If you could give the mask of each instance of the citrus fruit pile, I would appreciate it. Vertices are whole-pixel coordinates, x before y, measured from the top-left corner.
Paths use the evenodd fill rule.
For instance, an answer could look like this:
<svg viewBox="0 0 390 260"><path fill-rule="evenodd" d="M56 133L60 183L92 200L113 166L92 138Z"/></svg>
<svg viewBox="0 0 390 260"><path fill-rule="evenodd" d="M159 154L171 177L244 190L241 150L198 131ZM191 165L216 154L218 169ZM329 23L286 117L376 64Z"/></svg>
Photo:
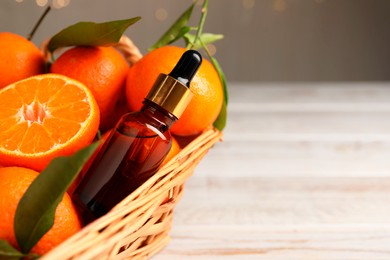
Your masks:
<svg viewBox="0 0 390 260"><path fill-rule="evenodd" d="M0 216L0 239L5 239L13 246L18 247L13 230L15 212L19 201L30 184L43 169L56 157L71 155L92 142L99 131L106 137L124 113L139 110L145 97L151 88L159 73L169 73L186 49L181 47L169 46L160 47L150 52L131 65L115 47L99 46L90 47L78 46L65 50L49 67L43 54L33 43L18 35L2 31L0 37L0 208L3 212ZM172 134L182 137L192 137L211 127L220 112L224 97L223 90L218 74L210 62L205 59L191 84L191 88L194 96L184 114L172 128ZM68 194L66 192L64 198L57 208L54 225L30 252L44 254L80 229L81 225ZM180 144L173 137L173 145L164 163L168 161L181 150Z"/></svg>

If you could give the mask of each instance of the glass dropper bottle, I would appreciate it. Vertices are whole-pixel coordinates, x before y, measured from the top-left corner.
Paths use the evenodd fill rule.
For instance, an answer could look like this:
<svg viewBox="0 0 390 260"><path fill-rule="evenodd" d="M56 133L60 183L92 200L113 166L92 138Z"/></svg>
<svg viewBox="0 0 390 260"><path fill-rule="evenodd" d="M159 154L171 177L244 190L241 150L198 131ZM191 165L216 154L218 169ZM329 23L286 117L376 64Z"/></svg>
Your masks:
<svg viewBox="0 0 390 260"><path fill-rule="evenodd" d="M143 102L143 106L139 112L125 114L119 121L117 125L101 149L73 194L72 198L81 216L86 224L105 214L118 203L149 179L159 168L171 147L171 136L169 130L173 123L178 120L190 101L193 95L190 89L190 83L202 62L202 56L196 51L188 49L182 56L170 74L160 74L151 90Z"/></svg>

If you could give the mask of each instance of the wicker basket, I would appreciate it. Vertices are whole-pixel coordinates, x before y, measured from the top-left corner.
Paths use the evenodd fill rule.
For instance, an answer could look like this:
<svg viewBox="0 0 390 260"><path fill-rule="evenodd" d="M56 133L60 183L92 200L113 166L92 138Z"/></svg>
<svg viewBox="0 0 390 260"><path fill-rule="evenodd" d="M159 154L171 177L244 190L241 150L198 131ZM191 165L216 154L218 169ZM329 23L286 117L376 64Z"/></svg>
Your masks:
<svg viewBox="0 0 390 260"><path fill-rule="evenodd" d="M142 259L150 257L166 246L169 241L169 232L172 226L173 212L176 204L182 196L184 184L203 157L216 142L222 138L222 133L213 128L204 132L191 142L146 182L116 206L108 213L85 227L79 232L45 255L41 259L116 259ZM118 47L125 55L131 64L137 61L141 57L137 47L127 38L123 38Z"/></svg>
<svg viewBox="0 0 390 260"><path fill-rule="evenodd" d="M203 157L216 142L222 138L222 132L210 128L190 143L151 178L104 216L84 228L79 232L40 259L127 259L132 258L137 259L147 258L155 254L169 242L169 232L172 225L173 211L176 204L182 196L184 184Z"/></svg>

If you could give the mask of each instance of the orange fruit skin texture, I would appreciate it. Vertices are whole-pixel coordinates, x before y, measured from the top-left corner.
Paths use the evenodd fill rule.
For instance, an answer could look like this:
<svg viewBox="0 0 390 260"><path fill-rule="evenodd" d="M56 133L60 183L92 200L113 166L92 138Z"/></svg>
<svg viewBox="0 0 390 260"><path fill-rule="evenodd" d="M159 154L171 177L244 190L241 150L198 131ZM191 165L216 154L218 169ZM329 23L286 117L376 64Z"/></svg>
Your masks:
<svg viewBox="0 0 390 260"><path fill-rule="evenodd" d="M29 186L37 176L39 173L30 169L18 167L5 167L0 169L0 206L1 210L0 219L0 239L5 239L12 245L17 248L18 247L14 232L14 218L17 206L21 198ZM42 255L49 251L56 246L81 229L81 222L73 205L69 195L66 193L57 208L55 214L54 226L46 233L32 249L30 252Z"/></svg>
<svg viewBox="0 0 390 260"><path fill-rule="evenodd" d="M99 108L90 90L81 83L65 76L53 74L44 74L31 77L8 86L0 90L0 165L7 166L20 166L40 171L44 169L52 159L59 156L70 155L91 143L97 132L99 124Z"/></svg>
<svg viewBox="0 0 390 260"><path fill-rule="evenodd" d="M45 63L44 57L41 51L31 42L19 35L7 32L0 32L0 89L10 84L22 79L35 75L44 73Z"/></svg>
<svg viewBox="0 0 390 260"><path fill-rule="evenodd" d="M202 64L192 81L190 87L194 95L190 103L181 117L171 128L171 132L177 135L186 136L199 134L204 130L212 125L219 113L223 102L223 90L220 79L218 74L212 65L208 60L204 59ZM129 107L131 111L136 111L140 109L143 101L152 87L157 77L161 73L169 74L186 50L187 49L175 46L164 46L150 52L141 59L129 69L126 85L126 94Z"/></svg>
<svg viewBox="0 0 390 260"><path fill-rule="evenodd" d="M100 129L104 131L113 127L123 112L115 110L123 103L126 104L125 95L125 84L127 73L129 66L126 60L117 50L112 47L87 47L77 46L66 51L51 65L51 72L68 76L85 84L92 92L98 104L100 111Z"/></svg>

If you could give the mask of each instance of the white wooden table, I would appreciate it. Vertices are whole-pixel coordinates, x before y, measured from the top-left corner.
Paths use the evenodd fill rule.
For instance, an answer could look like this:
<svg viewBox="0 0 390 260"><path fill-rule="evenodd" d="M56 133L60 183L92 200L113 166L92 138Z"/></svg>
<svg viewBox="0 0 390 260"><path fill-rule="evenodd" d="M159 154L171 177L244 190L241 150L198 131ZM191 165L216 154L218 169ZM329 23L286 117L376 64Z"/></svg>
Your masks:
<svg viewBox="0 0 390 260"><path fill-rule="evenodd" d="M390 259L390 83L298 83L294 84L230 84L229 120L223 143L219 143L208 153L186 185L184 196L175 211L174 224L171 243L153 259L360 259Z"/></svg>

